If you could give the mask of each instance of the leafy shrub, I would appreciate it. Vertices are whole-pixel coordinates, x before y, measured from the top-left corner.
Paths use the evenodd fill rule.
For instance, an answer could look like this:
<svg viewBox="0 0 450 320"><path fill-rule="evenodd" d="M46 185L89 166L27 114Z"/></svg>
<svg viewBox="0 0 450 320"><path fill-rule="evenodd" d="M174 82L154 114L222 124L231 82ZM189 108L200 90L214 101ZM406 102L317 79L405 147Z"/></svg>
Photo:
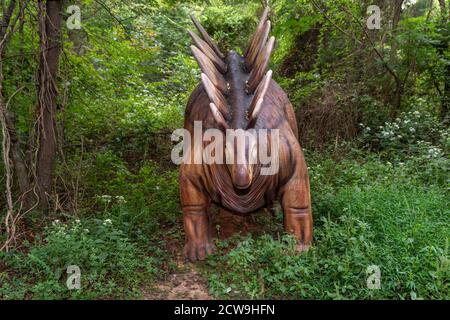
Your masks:
<svg viewBox="0 0 450 320"><path fill-rule="evenodd" d="M248 27L256 24L254 23L257 17L255 14L255 6L253 6L248 1L245 5L241 4L225 5L217 1L211 5L207 7L201 15L202 19L202 23L221 48L226 48L225 52L232 49L234 50L245 49L248 44L248 41L255 29Z"/></svg>
<svg viewBox="0 0 450 320"><path fill-rule="evenodd" d="M164 212L167 219L171 220L179 211L178 169L164 170L159 165L152 161L146 161L138 165L136 169L132 171L129 165L120 157L113 152L109 150L102 153L98 153L94 164L88 168L88 173L86 177L88 187L95 195L94 199L98 207L105 212L116 205L125 206L136 210L145 209L153 213Z"/></svg>
<svg viewBox="0 0 450 320"><path fill-rule="evenodd" d="M359 138L360 142L368 148L379 150L382 157L402 167L402 174L419 179L427 183L445 184L448 180L448 171L449 165L448 152L450 149L450 133L449 129L444 127L432 114L427 111L420 111L416 110L403 113L392 122L386 122L384 125L377 128L371 128L360 123L362 129L362 133Z"/></svg>
<svg viewBox="0 0 450 320"><path fill-rule="evenodd" d="M91 191L91 195L88 199L92 208L101 212L107 218L111 218L120 223L127 236L134 240L138 240L142 243L148 243L151 237L159 231L161 224L168 225L180 223L181 213L179 198L178 170L165 170L152 161L145 161L132 171L123 160L110 151L98 155L94 166L89 167L85 185ZM86 211L86 217L91 215L92 211Z"/></svg>
<svg viewBox="0 0 450 320"><path fill-rule="evenodd" d="M94 165L90 169L87 177L89 185L91 185L97 195L110 195L119 196L123 191L127 189L127 181L132 174L129 170L126 162L111 151L109 150L105 152L96 154Z"/></svg>
<svg viewBox="0 0 450 320"><path fill-rule="evenodd" d="M449 160L443 156L435 157L428 156L428 147L420 154L404 159L404 156L386 160L375 154L369 154L355 150L349 151L356 154L343 153L347 158L336 160L332 158L319 159L322 153L310 153L310 164L309 171L311 183L311 188L319 194L323 194L324 190L328 188L333 189L350 185L360 187L360 188L375 182L384 183L392 183L409 184L425 186L435 185L445 190L448 182L448 176ZM336 161L340 162L336 166Z"/></svg>
<svg viewBox="0 0 450 320"><path fill-rule="evenodd" d="M398 118L391 122L386 122L383 126L379 126L378 129L373 129L360 124L363 130L362 139L378 145L381 149L401 151L402 150L406 150L417 143L421 141L432 143L438 143L444 135L448 137L448 132L444 130L437 120L428 111L416 111L403 112Z"/></svg>
<svg viewBox="0 0 450 320"><path fill-rule="evenodd" d="M136 178L137 183L133 185L131 196L132 201L138 204L143 203L148 211L168 221L174 221L178 218L180 213L179 196L179 185L178 180L179 174L178 170L173 170L161 171L161 168L150 162L149 162L142 166L137 175Z"/></svg>
<svg viewBox="0 0 450 320"><path fill-rule="evenodd" d="M353 186L343 187L335 193L328 192L315 201L321 204L315 207L315 228L314 243L309 252L298 254L294 252L294 239L290 236L284 236L280 242L269 236L263 236L257 239L247 238L223 257L217 256L209 261L208 266L214 270L204 269L209 278L210 291L216 296L223 298L331 299L448 299L450 295L447 280L449 276L448 241L449 224L446 214L449 208L444 196L437 188L425 189L419 187L392 183L374 183L363 188ZM378 265L381 271L381 289L375 290L367 288L367 268L372 265Z"/></svg>
<svg viewBox="0 0 450 320"><path fill-rule="evenodd" d="M29 247L29 252L25 254L20 252L2 253L1 259L13 273L12 277L3 276L0 295L3 299L22 298L26 297L36 299L51 299L72 298L79 299L118 298L126 296L136 296L138 287L144 280L148 281L155 278L158 264L156 258L145 256L143 251L130 241L123 231L110 219L92 221L88 223L84 221L75 220L66 224L56 220L46 229L43 241ZM69 290L66 286L66 270L69 265L78 265L81 270L81 290Z"/></svg>

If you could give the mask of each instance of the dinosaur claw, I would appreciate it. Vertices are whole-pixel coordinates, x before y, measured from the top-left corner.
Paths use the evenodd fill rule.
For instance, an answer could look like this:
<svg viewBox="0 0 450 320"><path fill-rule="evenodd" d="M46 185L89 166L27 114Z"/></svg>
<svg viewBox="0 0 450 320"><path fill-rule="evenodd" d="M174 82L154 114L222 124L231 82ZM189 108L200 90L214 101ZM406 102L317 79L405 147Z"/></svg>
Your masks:
<svg viewBox="0 0 450 320"><path fill-rule="evenodd" d="M298 243L296 246L296 251L299 252L307 252L309 250L310 246L309 244L302 244Z"/></svg>
<svg viewBox="0 0 450 320"><path fill-rule="evenodd" d="M210 243L187 243L184 248L184 256L192 262L194 262L198 260L202 261L206 259L207 256L215 252L215 248L214 244Z"/></svg>

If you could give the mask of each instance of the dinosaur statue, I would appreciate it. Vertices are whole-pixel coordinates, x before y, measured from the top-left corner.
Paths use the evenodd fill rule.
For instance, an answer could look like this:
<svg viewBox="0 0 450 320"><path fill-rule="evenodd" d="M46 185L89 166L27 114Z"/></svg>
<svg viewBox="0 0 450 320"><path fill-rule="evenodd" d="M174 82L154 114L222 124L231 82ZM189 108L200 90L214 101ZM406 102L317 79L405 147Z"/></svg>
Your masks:
<svg viewBox="0 0 450 320"><path fill-rule="evenodd" d="M271 138L276 131L279 144L273 144L274 139L270 139L266 147L272 153L277 153L278 170L270 174L261 174L264 166L257 158L261 147L257 139L245 139L243 144L225 143L219 153L223 153L227 159L232 159L231 163L200 163L193 161L182 161L180 168L180 191L186 241L184 249L185 257L192 261L201 260L215 251L212 236L210 205L213 203L232 212L249 213L270 205L274 201L279 201L283 210L285 231L294 234L297 240L297 249L301 251L309 249L312 239L312 217L308 171L301 147L298 141L298 129L293 107L284 91L272 78L272 70L267 71L269 61L275 42L275 37L269 37L271 23L268 19L269 9L266 7L248 47L243 56L232 50L225 56L211 38L195 17L191 16L193 22L200 35L189 31L194 43L190 48L202 71L201 82L191 94L186 108L184 127L185 131L194 136L195 123L202 123L202 133L211 128L217 129L224 134L231 130L239 130L245 134L252 135L265 129ZM202 154L207 150L208 141L204 142L199 145L189 144L186 159L191 160L198 154Z"/></svg>

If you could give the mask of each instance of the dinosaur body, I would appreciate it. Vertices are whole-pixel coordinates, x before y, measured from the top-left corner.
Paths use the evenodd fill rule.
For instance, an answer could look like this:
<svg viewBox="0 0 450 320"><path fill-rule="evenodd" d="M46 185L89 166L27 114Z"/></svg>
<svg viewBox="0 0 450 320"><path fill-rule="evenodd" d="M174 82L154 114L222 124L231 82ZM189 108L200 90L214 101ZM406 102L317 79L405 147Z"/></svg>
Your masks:
<svg viewBox="0 0 450 320"><path fill-rule="evenodd" d="M252 164L250 160L254 148L257 155L260 148L259 142L253 145L246 142L244 147L246 155L239 164L236 147L230 149L228 145L223 148L224 153L234 153L235 157L233 164L223 163L202 164L182 163L180 170L180 190L186 236L185 255L191 260L201 260L214 251L211 235L209 206L213 203L234 212L249 213L269 205L276 200L280 200L284 213L284 226L286 231L294 233L298 241L298 250L307 249L312 239L312 220L308 174L306 165L298 139L297 125L293 108L287 96L277 83L271 79L272 71L266 72L269 57L273 47L274 39L267 40L271 22L267 20L268 9L266 9L246 54L242 57L234 51L230 51L226 57L221 53L197 21L193 18L194 23L205 40L201 41L195 34L191 33L194 41L199 47L194 47L193 52L203 72L202 81L192 93L186 109L184 128L194 136L194 122L201 121L203 132L209 129L218 128L224 133L233 128L255 133L265 130L271 135L277 133L279 144L269 144L270 153L277 149L278 169L272 174L262 174L264 165L257 161ZM190 157L194 157L194 152L204 152L208 142L202 142L202 150L194 150L194 144L190 149Z"/></svg>

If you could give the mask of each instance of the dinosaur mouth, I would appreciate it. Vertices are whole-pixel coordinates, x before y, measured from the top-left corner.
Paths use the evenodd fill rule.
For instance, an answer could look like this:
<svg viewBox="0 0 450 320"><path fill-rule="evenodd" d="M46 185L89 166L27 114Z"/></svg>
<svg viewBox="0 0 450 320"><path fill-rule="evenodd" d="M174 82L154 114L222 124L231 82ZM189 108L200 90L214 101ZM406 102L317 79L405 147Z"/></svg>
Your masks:
<svg viewBox="0 0 450 320"><path fill-rule="evenodd" d="M240 190L244 190L249 188L251 184L251 180L249 183L245 185L241 185L236 183L234 183L235 188L239 189Z"/></svg>

